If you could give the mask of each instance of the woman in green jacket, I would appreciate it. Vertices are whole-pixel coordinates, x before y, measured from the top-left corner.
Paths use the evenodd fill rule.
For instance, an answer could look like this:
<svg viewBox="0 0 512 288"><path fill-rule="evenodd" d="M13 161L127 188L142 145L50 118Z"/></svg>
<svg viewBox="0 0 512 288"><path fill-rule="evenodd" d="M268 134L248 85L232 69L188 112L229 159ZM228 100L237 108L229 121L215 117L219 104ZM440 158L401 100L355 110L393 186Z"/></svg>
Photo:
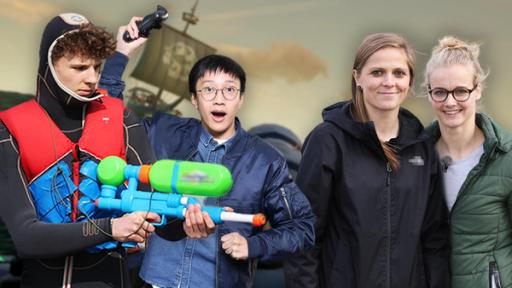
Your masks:
<svg viewBox="0 0 512 288"><path fill-rule="evenodd" d="M477 112L477 102L481 99L486 76L478 60L479 46L474 43L467 43L453 37L444 37L434 49L426 68L425 79L431 104L438 121L428 128L431 134L437 139L436 148L443 164L445 195L450 210L452 251L451 256L451 282L453 288L482 287L512 287L512 222L511 218L512 200L512 135L502 129L488 116Z"/></svg>

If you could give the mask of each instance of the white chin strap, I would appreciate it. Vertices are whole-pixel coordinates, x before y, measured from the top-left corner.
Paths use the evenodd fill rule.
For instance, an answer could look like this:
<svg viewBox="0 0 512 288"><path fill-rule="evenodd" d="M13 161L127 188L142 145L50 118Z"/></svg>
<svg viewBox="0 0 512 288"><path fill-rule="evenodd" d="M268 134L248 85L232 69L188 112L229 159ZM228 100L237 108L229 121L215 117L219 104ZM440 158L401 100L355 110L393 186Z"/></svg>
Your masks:
<svg viewBox="0 0 512 288"><path fill-rule="evenodd" d="M91 102L100 98L104 96L103 94L99 94L93 97L84 97L77 94L62 83L58 77L53 65L51 55L52 57L52 52L54 47L58 41L58 40L62 38L69 33L72 33L77 31L78 30L73 30L67 32L56 39L54 41L49 48L48 53L48 65L50 69L52 75L56 82L59 87L69 95L79 101L84 102ZM67 101L67 105L71 99L70 97Z"/></svg>

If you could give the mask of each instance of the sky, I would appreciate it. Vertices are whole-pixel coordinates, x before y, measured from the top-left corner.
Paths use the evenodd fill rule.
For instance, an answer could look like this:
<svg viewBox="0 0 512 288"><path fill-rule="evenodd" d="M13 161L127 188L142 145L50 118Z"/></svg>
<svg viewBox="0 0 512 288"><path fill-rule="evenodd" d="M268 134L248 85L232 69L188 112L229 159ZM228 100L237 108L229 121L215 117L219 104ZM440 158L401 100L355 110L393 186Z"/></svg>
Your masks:
<svg viewBox="0 0 512 288"><path fill-rule="evenodd" d="M455 35L465 40L481 42L481 62L483 67L490 72L481 105L483 111L490 114L506 128L512 129L509 113L512 101L508 91L512 91L511 71L512 59L509 55L512 50L512 34L508 31L512 25L512 2L507 0L433 0L429 1L401 0L373 1L367 0L200 0L196 12L200 22L188 28L188 34L216 48L219 53L235 58L247 72L247 86L245 103L239 114L243 127L247 129L262 123L277 123L289 128L303 140L311 129L321 122L321 112L324 107L349 98L351 70L356 49L366 34L378 32L396 32L408 39L417 51L416 74L417 78L415 91L404 104L427 125L434 119L425 93L421 86L424 66L434 45L443 35ZM0 33L2 37L0 75L0 90L34 93L40 36L45 25L53 16L63 12L75 12L85 15L96 24L114 33L134 15L143 16L153 11L157 4L165 6L171 13L166 23L180 30L186 25L181 19L182 12L189 11L194 4L192 0L161 1L147 0L116 0L102 1L54 0L50 1L20 0L14 1L0 0ZM129 76L142 51L133 54L124 77L129 87L145 85ZM198 117L190 102L182 102L178 108L186 116ZM172 94L166 94L167 98L172 100Z"/></svg>

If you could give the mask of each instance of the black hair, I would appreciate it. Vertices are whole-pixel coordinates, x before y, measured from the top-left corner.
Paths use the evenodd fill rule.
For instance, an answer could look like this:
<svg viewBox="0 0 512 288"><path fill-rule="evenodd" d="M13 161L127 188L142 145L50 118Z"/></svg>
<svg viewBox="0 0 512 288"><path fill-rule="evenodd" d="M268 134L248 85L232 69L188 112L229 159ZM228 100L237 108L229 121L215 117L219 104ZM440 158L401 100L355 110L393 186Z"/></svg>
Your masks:
<svg viewBox="0 0 512 288"><path fill-rule="evenodd" d="M191 94L195 94L197 81L204 76L207 72L222 72L230 75L234 78L240 80L240 92L244 94L245 88L246 77L245 72L241 66L231 58L221 55L216 54L212 54L204 57L197 61L192 68L189 74L189 91Z"/></svg>

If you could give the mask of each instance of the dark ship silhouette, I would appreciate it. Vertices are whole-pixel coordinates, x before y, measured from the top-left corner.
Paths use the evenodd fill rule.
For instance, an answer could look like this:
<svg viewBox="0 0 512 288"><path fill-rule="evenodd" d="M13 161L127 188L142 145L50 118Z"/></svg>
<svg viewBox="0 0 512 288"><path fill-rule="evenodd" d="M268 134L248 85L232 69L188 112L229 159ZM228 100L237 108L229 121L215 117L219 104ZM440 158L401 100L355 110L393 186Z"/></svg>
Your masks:
<svg viewBox="0 0 512 288"><path fill-rule="evenodd" d="M162 23L162 28L158 30L154 30L145 45L145 48L135 68L130 76L136 79L157 87L159 91L155 92L142 87L134 87L128 90L126 94L127 98L127 105L137 113L142 116L150 116L157 111L179 114L175 108L182 100L190 100L190 95L188 87L188 75L192 67L200 58L215 53L216 49L201 41L188 35L187 32L189 25L195 25L200 19L194 14L198 4L198 0L196 1L190 12L184 12L182 18L186 23L184 30L180 31L168 25ZM178 98L170 103L166 102L162 97L164 91L172 93Z"/></svg>

